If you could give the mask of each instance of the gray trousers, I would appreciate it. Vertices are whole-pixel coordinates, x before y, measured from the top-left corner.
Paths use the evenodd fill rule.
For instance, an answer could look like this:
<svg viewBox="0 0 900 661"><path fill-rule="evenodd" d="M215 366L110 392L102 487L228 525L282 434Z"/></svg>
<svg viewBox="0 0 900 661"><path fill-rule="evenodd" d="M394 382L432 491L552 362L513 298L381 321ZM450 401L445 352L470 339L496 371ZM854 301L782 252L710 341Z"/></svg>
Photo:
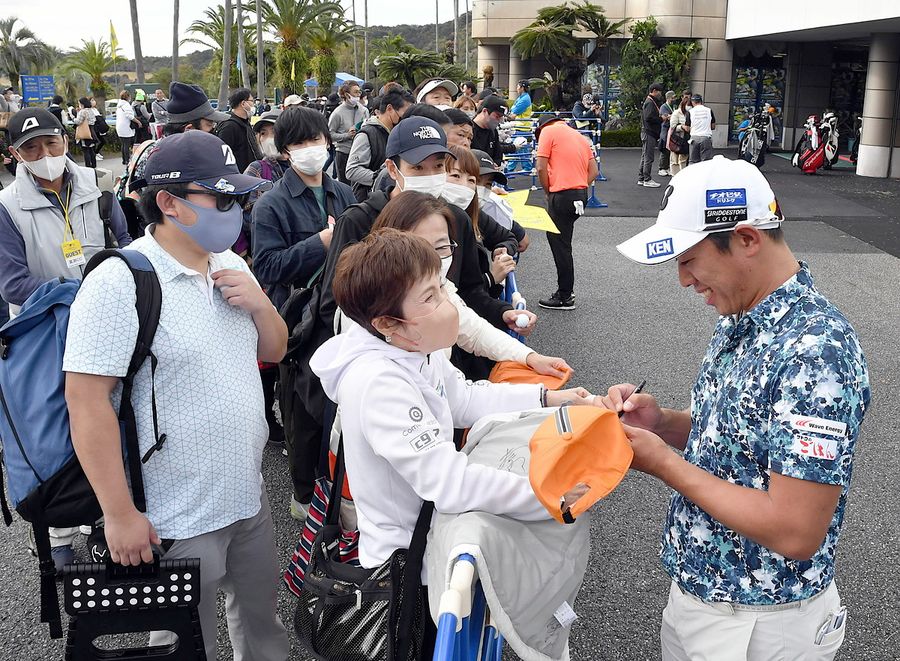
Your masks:
<svg viewBox="0 0 900 661"><path fill-rule="evenodd" d="M712 159L714 154L711 141L711 137L702 137L698 138L692 138L690 145L690 150L689 163L691 164Z"/></svg>
<svg viewBox="0 0 900 661"><path fill-rule="evenodd" d="M224 592L227 624L235 661L287 661L290 649L288 634L277 614L277 590L280 583L280 570L276 560L273 525L266 492L263 486L260 512L253 517L238 521L224 528L189 539L175 541L165 555L165 559L200 558L201 596L198 608L207 657L211 661L217 659L217 624L216 599L218 588ZM164 632L153 632L150 637L150 645L174 644L174 635Z"/></svg>
<svg viewBox="0 0 900 661"><path fill-rule="evenodd" d="M651 179L651 172L655 154L657 150L658 141L658 137L651 136L642 131L641 133L642 145L642 150L638 181L647 181Z"/></svg>

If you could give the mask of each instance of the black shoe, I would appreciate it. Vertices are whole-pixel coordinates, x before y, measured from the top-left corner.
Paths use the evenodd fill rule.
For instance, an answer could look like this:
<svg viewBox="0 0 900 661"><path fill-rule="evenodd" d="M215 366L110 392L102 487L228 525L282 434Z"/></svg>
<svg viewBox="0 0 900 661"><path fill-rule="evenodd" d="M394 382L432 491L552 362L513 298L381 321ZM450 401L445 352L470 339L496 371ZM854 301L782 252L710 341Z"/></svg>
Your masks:
<svg viewBox="0 0 900 661"><path fill-rule="evenodd" d="M543 299L539 300L540 307L551 309L570 310L575 308L575 299L574 294L570 294L568 297L562 298L559 292L555 292L549 299Z"/></svg>

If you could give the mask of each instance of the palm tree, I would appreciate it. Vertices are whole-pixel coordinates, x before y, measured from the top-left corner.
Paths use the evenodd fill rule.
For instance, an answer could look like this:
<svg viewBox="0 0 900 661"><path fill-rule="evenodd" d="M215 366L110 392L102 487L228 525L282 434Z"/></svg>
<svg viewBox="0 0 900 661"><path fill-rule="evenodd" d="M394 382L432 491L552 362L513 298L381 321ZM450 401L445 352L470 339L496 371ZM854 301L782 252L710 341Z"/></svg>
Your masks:
<svg viewBox="0 0 900 661"><path fill-rule="evenodd" d="M178 80L178 59L179 37L179 32L178 28L179 22L179 0L173 0L174 4L173 9L173 34L172 57L172 81Z"/></svg>
<svg viewBox="0 0 900 661"><path fill-rule="evenodd" d="M387 80L403 81L409 89L415 88L419 79L432 75L443 63L439 53L431 52L415 51L413 52L402 52L395 55L384 55L377 58L374 63L377 68L379 76Z"/></svg>
<svg viewBox="0 0 900 661"><path fill-rule="evenodd" d="M204 12L204 19L199 19L192 22L187 31L192 37L184 39L180 43L191 43L198 44L213 50L213 56L210 69L216 71L215 80L220 83L220 71L215 68L215 62L222 59L223 52L222 47L225 37L225 9L222 4L214 8L207 8ZM230 50L229 57L230 62L237 62L237 36L238 26L236 22L232 22ZM245 41L251 48L255 47L256 41L253 26L247 24L242 25ZM232 66L230 82L238 85L239 75Z"/></svg>
<svg viewBox="0 0 900 661"><path fill-rule="evenodd" d="M11 86L18 89L20 75L36 66L40 67L51 64L52 60L51 52L47 45L40 41L31 30L24 26L16 27L19 19L15 17L0 19L0 71L6 74L10 81Z"/></svg>
<svg viewBox="0 0 900 661"><path fill-rule="evenodd" d="M250 78L246 55L244 34L242 30L237 30L236 34L238 45L238 68L240 69L242 86L248 89L250 88ZM236 22L238 26L243 25L243 18L241 0L236 0Z"/></svg>
<svg viewBox="0 0 900 661"><path fill-rule="evenodd" d="M136 74L138 83L144 83L144 66L140 38L137 5L137 0L129 0L130 6L134 47L135 54Z"/></svg>
<svg viewBox="0 0 900 661"><path fill-rule="evenodd" d="M596 61L611 36L620 33L627 20L610 23L603 13L603 8L586 1L581 5L565 2L558 6L546 7L539 10L535 21L515 34L510 42L513 49L524 58L545 57L556 70L548 90L556 108L566 105L565 96L578 96L581 80L588 65ZM583 53L583 41L572 34L576 32L593 32L596 36L593 50L586 58Z"/></svg>
<svg viewBox="0 0 900 661"><path fill-rule="evenodd" d="M98 99L98 106L102 107L101 101L105 99L109 88L103 77L104 73L113 67L114 63L123 60L120 56L112 54L108 43L102 39L98 42L93 40L83 40L82 47L71 52L63 63L62 71L66 72L73 71L82 72L89 80L88 85L92 95Z"/></svg>
<svg viewBox="0 0 900 661"><path fill-rule="evenodd" d="M296 88L296 77L305 77L309 67L309 61L305 46L311 30L321 16L329 14L343 14L343 9L339 3L322 0L259 0L264 22L278 40L275 52L277 83L287 93L292 93Z"/></svg>
<svg viewBox="0 0 900 661"><path fill-rule="evenodd" d="M353 40L356 34L356 29L341 16L337 14L332 14L323 17L314 25L309 37L309 44L314 53L311 63L311 67L320 89L327 90L334 84L338 66L338 62L335 53L338 47Z"/></svg>
<svg viewBox="0 0 900 661"><path fill-rule="evenodd" d="M257 94L258 98L265 99L266 77L263 39L262 28L262 13L255 8L254 9L256 16L256 45L257 65L256 69L257 73Z"/></svg>
<svg viewBox="0 0 900 661"><path fill-rule="evenodd" d="M218 98L219 107L224 109L230 81L233 21L232 20L232 9L231 0L225 0L224 13L224 27L223 31L224 37L222 44L222 65Z"/></svg>

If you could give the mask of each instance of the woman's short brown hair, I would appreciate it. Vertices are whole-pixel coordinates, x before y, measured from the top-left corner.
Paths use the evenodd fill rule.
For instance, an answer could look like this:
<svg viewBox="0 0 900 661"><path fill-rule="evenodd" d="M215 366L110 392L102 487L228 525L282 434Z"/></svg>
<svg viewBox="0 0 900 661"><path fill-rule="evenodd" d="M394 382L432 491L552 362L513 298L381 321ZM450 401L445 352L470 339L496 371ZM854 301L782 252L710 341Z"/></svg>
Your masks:
<svg viewBox="0 0 900 661"><path fill-rule="evenodd" d="M407 294L415 283L424 278L438 273L440 269L440 260L434 248L425 240L411 233L389 228L375 229L360 242L345 249L339 257L332 285L334 298L341 311L373 335L383 339L382 335L372 326L372 320L382 316L403 318L402 304Z"/></svg>
<svg viewBox="0 0 900 661"><path fill-rule="evenodd" d="M391 228L410 233L426 216L434 214L444 217L448 226L448 235L451 239L455 239L455 218L453 213L446 202L429 194L416 191L406 191L401 193L387 203L373 225L373 230L385 228Z"/></svg>
<svg viewBox="0 0 900 661"><path fill-rule="evenodd" d="M471 105L473 110L477 111L477 104L475 100L471 97L465 95L461 95L454 103L453 107L461 110L463 105Z"/></svg>

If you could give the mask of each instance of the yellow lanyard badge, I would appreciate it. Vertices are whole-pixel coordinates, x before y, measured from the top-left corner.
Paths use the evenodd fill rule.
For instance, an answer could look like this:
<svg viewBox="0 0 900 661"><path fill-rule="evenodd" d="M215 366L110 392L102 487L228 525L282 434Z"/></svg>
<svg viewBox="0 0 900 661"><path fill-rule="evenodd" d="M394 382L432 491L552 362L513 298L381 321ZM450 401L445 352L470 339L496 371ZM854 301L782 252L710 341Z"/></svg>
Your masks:
<svg viewBox="0 0 900 661"><path fill-rule="evenodd" d="M82 246L79 240L75 237L68 213L69 205L71 198L71 186L68 186L67 199L64 205L58 193L52 191L57 198L63 211L65 222L63 241L61 248L67 267L71 268L84 265L86 260Z"/></svg>

